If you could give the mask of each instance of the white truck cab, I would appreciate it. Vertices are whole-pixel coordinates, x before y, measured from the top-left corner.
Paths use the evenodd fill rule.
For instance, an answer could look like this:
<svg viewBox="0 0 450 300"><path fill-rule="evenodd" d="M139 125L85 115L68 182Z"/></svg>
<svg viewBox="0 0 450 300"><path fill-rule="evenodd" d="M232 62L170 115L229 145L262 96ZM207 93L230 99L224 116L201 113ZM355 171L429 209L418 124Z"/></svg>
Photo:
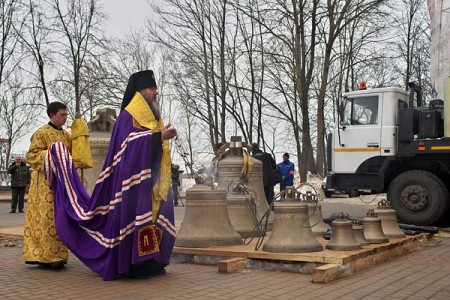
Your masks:
<svg viewBox="0 0 450 300"><path fill-rule="evenodd" d="M327 197L332 192L344 192L355 195L362 193L379 193L386 192L392 207L396 210L398 218L405 223L420 225L430 225L441 221L446 215L449 209L450 167L450 138L443 137L443 101L438 99L432 100L429 106L422 106L421 88L411 82L408 92L396 87L368 89L345 93L340 101L338 125L328 136L327 149L328 174L322 185Z"/></svg>
<svg viewBox="0 0 450 300"><path fill-rule="evenodd" d="M338 173L355 173L364 162L373 157L380 156L396 156L397 146L396 138L398 125L398 109L408 107L408 101L409 95L406 91L393 87L390 88L368 89L345 93L340 104L339 126L334 129L333 134L332 146L331 171Z"/></svg>

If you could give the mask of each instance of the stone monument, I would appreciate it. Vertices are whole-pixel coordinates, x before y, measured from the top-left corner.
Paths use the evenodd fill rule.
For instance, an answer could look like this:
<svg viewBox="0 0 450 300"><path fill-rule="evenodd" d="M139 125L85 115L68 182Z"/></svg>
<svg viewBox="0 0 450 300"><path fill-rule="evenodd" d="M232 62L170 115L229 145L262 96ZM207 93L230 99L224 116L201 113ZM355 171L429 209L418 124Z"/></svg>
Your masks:
<svg viewBox="0 0 450 300"><path fill-rule="evenodd" d="M90 141L93 163L93 168L87 169L84 170L84 185L87 192L91 195L99 175L102 169L104 161L108 151L110 140L112 130L117 117L115 109L105 108L103 109L98 109L95 116L87 123L90 133Z"/></svg>

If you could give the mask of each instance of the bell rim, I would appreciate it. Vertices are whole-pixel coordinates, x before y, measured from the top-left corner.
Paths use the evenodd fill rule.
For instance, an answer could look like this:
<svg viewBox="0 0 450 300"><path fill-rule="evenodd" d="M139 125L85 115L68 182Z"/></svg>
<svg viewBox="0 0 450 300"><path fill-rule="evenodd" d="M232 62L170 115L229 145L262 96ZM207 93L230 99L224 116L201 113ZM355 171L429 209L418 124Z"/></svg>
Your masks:
<svg viewBox="0 0 450 300"><path fill-rule="evenodd" d="M315 252L319 252L323 251L323 246L319 243L318 245L308 246L289 246L271 245L267 243L263 245L263 249L261 249L265 252L274 253L304 253ZM276 248L280 248L285 250L287 251L277 251L280 250Z"/></svg>
<svg viewBox="0 0 450 300"><path fill-rule="evenodd" d="M325 246L326 249L336 251L347 251L363 249L362 248L359 242L358 245L351 245L347 246L341 245L329 245L329 244Z"/></svg>
<svg viewBox="0 0 450 300"><path fill-rule="evenodd" d="M213 238L209 237L205 238L177 238L175 242L175 247L188 248L207 248L215 246L231 246L244 245L241 236L233 237L235 236L227 238L226 237L220 238Z"/></svg>

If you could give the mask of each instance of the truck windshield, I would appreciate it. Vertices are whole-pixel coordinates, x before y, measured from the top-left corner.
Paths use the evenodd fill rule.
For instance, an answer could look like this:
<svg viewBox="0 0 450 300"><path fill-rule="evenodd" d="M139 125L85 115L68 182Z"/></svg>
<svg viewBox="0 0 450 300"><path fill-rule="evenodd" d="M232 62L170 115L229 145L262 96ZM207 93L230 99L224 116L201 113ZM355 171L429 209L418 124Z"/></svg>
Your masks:
<svg viewBox="0 0 450 300"><path fill-rule="evenodd" d="M341 111L341 119L343 125L362 125L377 124L378 120L378 96L368 96L362 97L346 98L342 104Z"/></svg>

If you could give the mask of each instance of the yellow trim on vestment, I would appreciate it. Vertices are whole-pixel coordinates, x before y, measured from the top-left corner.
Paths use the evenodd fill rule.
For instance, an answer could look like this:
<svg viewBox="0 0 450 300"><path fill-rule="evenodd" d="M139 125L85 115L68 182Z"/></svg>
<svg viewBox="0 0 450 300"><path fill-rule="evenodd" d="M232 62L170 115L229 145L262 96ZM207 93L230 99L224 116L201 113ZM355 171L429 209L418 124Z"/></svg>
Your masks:
<svg viewBox="0 0 450 300"><path fill-rule="evenodd" d="M159 177L153 188L152 195L153 199L152 204L153 221L156 222L156 218L159 214L160 205L160 201L166 201L171 184L171 161L169 140L163 140L162 145L162 157ZM149 105L140 93L136 92L130 103L129 103L125 109L127 111L131 114L135 122L141 127L149 129L153 132L161 132L164 126L162 119L157 120L154 115Z"/></svg>

